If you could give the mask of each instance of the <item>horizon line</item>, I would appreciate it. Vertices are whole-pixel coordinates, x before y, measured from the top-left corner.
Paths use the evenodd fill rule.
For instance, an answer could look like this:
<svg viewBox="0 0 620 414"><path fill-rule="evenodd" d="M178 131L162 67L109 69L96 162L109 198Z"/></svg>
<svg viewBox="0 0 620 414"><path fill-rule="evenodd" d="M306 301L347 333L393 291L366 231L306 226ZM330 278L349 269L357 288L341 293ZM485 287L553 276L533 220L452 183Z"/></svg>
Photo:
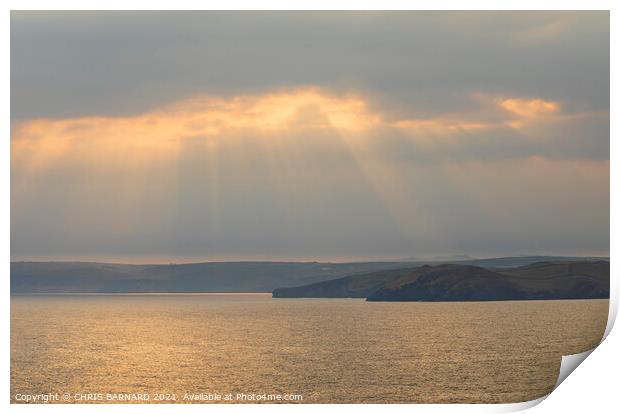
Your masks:
<svg viewBox="0 0 620 414"><path fill-rule="evenodd" d="M568 254L547 254L540 253L536 254L501 255L495 256L476 257L465 255L451 255L431 257L419 257L377 258L296 258L251 258L229 259L221 258L209 260L207 259L198 259L187 261L162 260L149 262L124 261L120 258L116 259L76 258L64 258L60 259L46 258L16 259L11 258L10 263L79 263L102 264L129 265L141 266L156 265L177 265L239 263L311 263L338 264L384 262L445 262L450 261L459 262L513 258L544 257L571 258L581 258L610 259L610 255L592 254L566 255Z"/></svg>

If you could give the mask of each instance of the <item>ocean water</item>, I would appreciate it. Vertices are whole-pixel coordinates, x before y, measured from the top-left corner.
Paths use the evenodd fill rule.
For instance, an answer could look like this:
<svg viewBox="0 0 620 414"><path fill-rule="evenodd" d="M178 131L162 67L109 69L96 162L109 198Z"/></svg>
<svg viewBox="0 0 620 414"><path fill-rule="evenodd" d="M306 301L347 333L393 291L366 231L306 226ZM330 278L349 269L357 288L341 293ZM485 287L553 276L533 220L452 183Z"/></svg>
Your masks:
<svg viewBox="0 0 620 414"><path fill-rule="evenodd" d="M18 403L45 398L50 402L91 403L124 402L173 403L210 402L255 402L294 399L303 403L383 403L516 402L534 399L551 392L558 376L561 355L582 352L599 343L607 322L608 300L444 303L384 303L350 299L273 299L268 295L221 295L26 296L11 297L11 402Z"/></svg>

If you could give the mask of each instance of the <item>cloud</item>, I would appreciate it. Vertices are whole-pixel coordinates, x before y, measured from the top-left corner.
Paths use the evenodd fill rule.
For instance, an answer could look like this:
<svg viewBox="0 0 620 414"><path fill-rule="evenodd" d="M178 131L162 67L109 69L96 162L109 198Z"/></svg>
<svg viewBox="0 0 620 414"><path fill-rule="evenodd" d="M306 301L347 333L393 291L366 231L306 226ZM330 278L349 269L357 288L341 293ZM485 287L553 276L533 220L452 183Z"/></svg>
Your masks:
<svg viewBox="0 0 620 414"><path fill-rule="evenodd" d="M342 93L313 87L234 96L197 95L138 115L37 119L16 124L12 131L11 199L12 247L15 255L169 255L180 254L201 257L287 257L388 256L453 251L507 253L526 249L534 236L538 251L591 251L605 249L605 213L608 209L608 115L604 113L565 113L561 104L540 97L514 98L477 93L471 97L468 111L448 112L432 117L398 117L368 95L354 92ZM590 230L591 217L584 212L596 210L598 218ZM555 197L561 193L564 198L560 214ZM470 240L472 226L476 226L477 241ZM552 225L565 230L548 235Z"/></svg>
<svg viewBox="0 0 620 414"><path fill-rule="evenodd" d="M528 118L533 117L556 113L560 112L560 105L558 102L548 101L541 99L504 99L499 102L499 105L503 108L520 116Z"/></svg>
<svg viewBox="0 0 620 414"><path fill-rule="evenodd" d="M310 257L439 255L446 253L486 254L606 252L609 246L609 12L603 12L184 12L18 12L11 12L11 249L14 257L98 255L192 255L196 257Z"/></svg>
<svg viewBox="0 0 620 414"><path fill-rule="evenodd" d="M210 95L200 95L168 104L160 108L134 116L110 117L45 118L22 122L14 126L12 134L12 153L15 175L27 175L66 158L99 161L104 160L112 166L122 162L140 164L176 159L180 150L193 140L205 150L218 151L218 147L242 146L248 140L257 140L268 145L300 146L298 140L314 136L316 147L326 148L329 139L343 142L351 150L363 146L371 147L381 156L410 159L406 154L412 154L416 160L450 161L485 160L535 156L557 158L608 158L605 148L608 114L604 112L563 113L561 103L541 98L511 98L479 93L471 95L471 108L466 111L447 113L428 118L398 118L362 93L338 93L317 87L305 87L259 94L225 97ZM572 131L562 126L576 124L576 119L581 126ZM590 125L587 136L574 134L584 130L584 125Z"/></svg>
<svg viewBox="0 0 620 414"><path fill-rule="evenodd" d="M380 117L368 110L366 101L362 98L352 95L337 96L322 91L317 88L301 88L292 90L256 95L243 95L227 98L205 95L182 100L136 116L100 117L85 117L58 119L51 118L37 119L20 123L15 127L14 138L18 141L37 141L45 138L62 140L66 138L93 140L104 137L116 143L122 141L132 144L154 145L188 136L218 136L228 131L254 130L265 133L305 128L342 130L351 133L364 131L380 123Z"/></svg>
<svg viewBox="0 0 620 414"><path fill-rule="evenodd" d="M584 110L606 110L609 106L609 13L604 11L496 12L88 12L38 12L16 11L11 13L11 117L15 120L49 117L71 118L98 115L126 116L139 114L194 94L209 93L226 97L313 85L336 91L361 90L378 99L392 111L410 112L401 118L415 116L429 118L440 113L467 109L470 95L478 91L513 97L540 96L580 107ZM522 34L533 33L547 27L563 30L544 30L531 41L520 42Z"/></svg>

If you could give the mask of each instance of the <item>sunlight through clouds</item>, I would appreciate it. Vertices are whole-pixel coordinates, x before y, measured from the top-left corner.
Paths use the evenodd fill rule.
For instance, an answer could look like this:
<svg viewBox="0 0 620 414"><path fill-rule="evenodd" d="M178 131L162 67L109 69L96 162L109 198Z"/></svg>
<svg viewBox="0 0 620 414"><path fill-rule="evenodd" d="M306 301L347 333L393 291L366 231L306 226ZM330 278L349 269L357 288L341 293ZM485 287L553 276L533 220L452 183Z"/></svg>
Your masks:
<svg viewBox="0 0 620 414"><path fill-rule="evenodd" d="M244 134L256 138L277 135L293 139L301 130L332 131L363 139L371 136L379 140L381 135L393 129L418 138L431 138L435 136L448 136L501 127L521 127L524 121L560 114L560 103L537 98L525 99L512 98L494 99L492 104L473 112L450 114L431 118L390 120L388 115L372 110L368 99L358 94L337 95L315 87L309 87L260 95L244 95L228 98L206 95L198 96L170 104L162 108L132 117L87 117L60 119L36 119L18 124L13 130L12 153L15 165L35 170L47 163L53 162L69 152L98 157L117 154L121 151L132 151L137 160L143 158L174 157L180 141L195 138L203 140L207 147L213 148L230 135ZM508 114L503 118L488 120L488 113L496 110L496 105Z"/></svg>
<svg viewBox="0 0 620 414"><path fill-rule="evenodd" d="M564 167L552 160L576 156L577 172L593 162L578 159L594 141L559 133L590 123L598 125L608 117L605 112L563 113L561 103L540 97L514 98L478 93L471 95L471 106L468 111L439 113L431 117L397 117L367 93L339 92L312 86L255 94L231 96L197 95L133 116L89 116L70 118L40 118L17 123L12 130L12 204L17 225L28 228L34 223L23 224L20 217L29 215L23 209L38 197L49 197L66 206L55 211L64 227L49 231L76 233L86 230L107 241L123 235L177 232L194 247L210 241L224 247L237 227L253 237L269 233L275 241L297 228L306 241L323 239L315 223L340 229L332 238L368 232L377 236L384 231L404 245L414 245L420 240L431 246L447 234L442 203L463 191L454 184L464 171L480 171L480 180L486 176L501 177L499 160L510 160L521 169L533 168L558 174ZM461 214L479 214L490 208L485 217L507 220L497 209L503 204L498 200L480 206L461 204ZM358 215L366 209L366 224L345 223L343 213L354 204ZM603 177L609 165L604 164L594 170ZM252 216L243 212L250 207ZM453 223L452 232L460 226Z"/></svg>

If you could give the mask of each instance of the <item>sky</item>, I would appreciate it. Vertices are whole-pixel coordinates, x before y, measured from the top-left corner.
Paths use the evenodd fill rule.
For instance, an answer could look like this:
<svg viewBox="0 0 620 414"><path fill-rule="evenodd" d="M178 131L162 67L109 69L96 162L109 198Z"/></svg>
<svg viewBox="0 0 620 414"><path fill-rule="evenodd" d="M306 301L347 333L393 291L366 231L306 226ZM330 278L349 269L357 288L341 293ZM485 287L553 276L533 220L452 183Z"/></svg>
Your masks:
<svg viewBox="0 0 620 414"><path fill-rule="evenodd" d="M603 12L67 12L11 12L11 260L97 260L135 262L222 260L361 260L465 254L476 257L528 254L609 255L609 13Z"/></svg>

